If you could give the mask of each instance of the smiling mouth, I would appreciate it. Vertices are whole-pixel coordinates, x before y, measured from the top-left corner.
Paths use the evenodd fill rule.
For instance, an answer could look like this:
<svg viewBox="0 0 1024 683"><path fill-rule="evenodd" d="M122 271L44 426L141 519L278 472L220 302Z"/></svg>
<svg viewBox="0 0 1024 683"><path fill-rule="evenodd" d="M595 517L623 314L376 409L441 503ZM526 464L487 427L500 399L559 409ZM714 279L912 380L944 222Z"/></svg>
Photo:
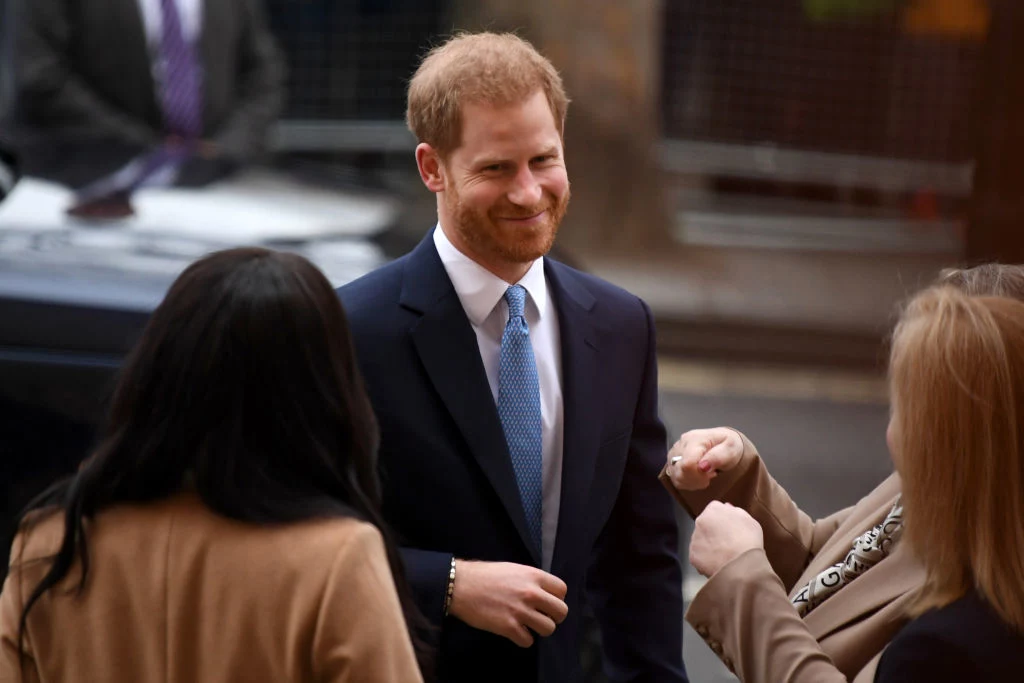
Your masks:
<svg viewBox="0 0 1024 683"><path fill-rule="evenodd" d="M538 213L528 216L506 217L502 217L502 220L517 222L528 222L539 218L543 216L547 211L545 210Z"/></svg>

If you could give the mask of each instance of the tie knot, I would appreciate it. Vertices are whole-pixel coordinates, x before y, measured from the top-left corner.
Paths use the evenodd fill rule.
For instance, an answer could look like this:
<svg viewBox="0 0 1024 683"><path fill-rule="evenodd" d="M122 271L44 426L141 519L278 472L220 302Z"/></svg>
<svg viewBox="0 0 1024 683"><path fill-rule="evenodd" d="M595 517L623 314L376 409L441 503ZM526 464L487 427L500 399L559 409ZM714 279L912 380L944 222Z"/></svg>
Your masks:
<svg viewBox="0 0 1024 683"><path fill-rule="evenodd" d="M519 317L524 317L526 294L526 290L520 285L512 285L506 290L505 297L508 304L510 318Z"/></svg>

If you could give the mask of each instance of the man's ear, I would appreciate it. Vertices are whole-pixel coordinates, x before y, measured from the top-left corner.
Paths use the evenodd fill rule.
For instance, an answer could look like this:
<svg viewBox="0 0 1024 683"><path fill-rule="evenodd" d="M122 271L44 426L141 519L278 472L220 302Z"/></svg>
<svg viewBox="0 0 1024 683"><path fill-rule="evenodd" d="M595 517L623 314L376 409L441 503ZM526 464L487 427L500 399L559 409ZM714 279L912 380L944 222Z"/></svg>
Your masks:
<svg viewBox="0 0 1024 683"><path fill-rule="evenodd" d="M415 152L418 169L423 183L431 192L438 193L444 191L445 187L443 164L439 153L428 143L419 143L416 148Z"/></svg>

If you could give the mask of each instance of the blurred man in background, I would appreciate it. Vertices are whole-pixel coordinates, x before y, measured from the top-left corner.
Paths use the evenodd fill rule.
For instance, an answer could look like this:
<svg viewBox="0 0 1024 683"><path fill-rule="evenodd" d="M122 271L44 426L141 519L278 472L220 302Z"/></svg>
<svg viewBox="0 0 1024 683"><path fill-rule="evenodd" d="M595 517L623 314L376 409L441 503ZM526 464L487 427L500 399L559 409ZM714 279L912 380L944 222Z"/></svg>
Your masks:
<svg viewBox="0 0 1024 683"><path fill-rule="evenodd" d="M54 180L78 189L82 200L94 200L119 193L129 194L142 183L202 185L253 159L265 148L268 129L283 108L285 70L282 57L268 29L259 0L110 0L100 3L83 0L22 0L15 37L15 120L21 144L31 149L24 154L26 173Z"/></svg>

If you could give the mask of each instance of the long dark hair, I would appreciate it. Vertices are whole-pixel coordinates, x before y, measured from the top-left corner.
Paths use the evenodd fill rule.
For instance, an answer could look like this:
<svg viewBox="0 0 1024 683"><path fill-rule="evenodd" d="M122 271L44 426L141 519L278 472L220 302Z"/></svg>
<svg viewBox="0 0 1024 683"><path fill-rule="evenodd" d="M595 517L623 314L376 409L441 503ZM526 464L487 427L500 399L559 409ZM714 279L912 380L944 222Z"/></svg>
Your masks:
<svg viewBox="0 0 1024 683"><path fill-rule="evenodd" d="M256 524L288 523L320 517L351 516L373 523L383 534L389 562L421 667L429 668L429 651L420 637L427 622L414 605L396 547L380 514L381 495L377 469L378 426L359 373L344 311L330 283L318 269L302 256L259 248L239 248L214 253L195 262L178 277L144 329L141 339L125 361L98 445L75 475L55 484L29 504L25 512L56 507L63 511L65 535L48 571L28 597L20 618L19 649L23 641L29 611L41 596L66 576L77 558L81 564L80 591L90 569L85 520L116 503L153 501L168 497L190 483L208 508L226 517ZM23 528L37 516L22 517Z"/></svg>

